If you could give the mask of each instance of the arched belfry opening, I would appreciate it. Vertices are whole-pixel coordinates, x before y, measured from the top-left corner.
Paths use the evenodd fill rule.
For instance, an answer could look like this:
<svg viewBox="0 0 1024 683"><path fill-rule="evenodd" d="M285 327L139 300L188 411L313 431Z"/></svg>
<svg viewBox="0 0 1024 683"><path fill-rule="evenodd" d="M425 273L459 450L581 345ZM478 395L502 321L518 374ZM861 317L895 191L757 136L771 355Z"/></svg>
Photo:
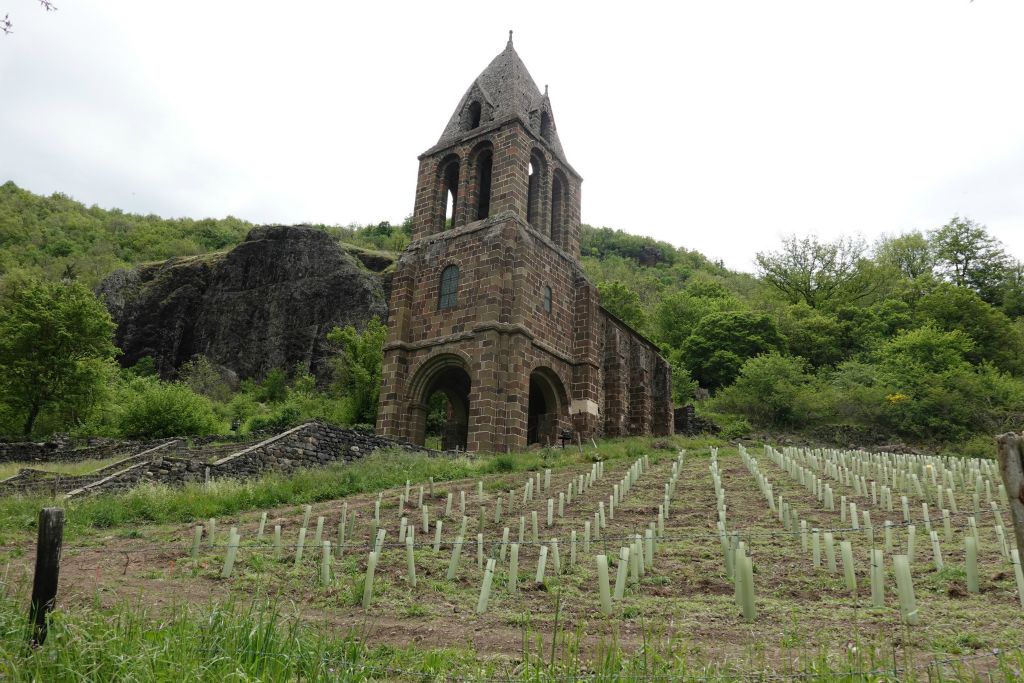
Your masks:
<svg viewBox="0 0 1024 683"><path fill-rule="evenodd" d="M565 234L566 186L566 179L560 170L556 170L552 179L551 202L550 208L551 216L551 226L550 237L555 244L565 247Z"/></svg>
<svg viewBox="0 0 1024 683"><path fill-rule="evenodd" d="M530 374L529 387L527 431L527 443L548 445L556 443L558 436L559 419L567 415L568 406L564 387L557 374L548 368L538 368Z"/></svg>
<svg viewBox="0 0 1024 683"><path fill-rule="evenodd" d="M474 205L474 219L479 220L489 217L490 213L492 182L493 158L493 151L489 143L479 149L473 157L474 187L475 200Z"/></svg>
<svg viewBox="0 0 1024 683"><path fill-rule="evenodd" d="M439 230L444 230L455 226L455 213L457 209L459 183L460 161L455 155L446 158L439 167L439 174L442 210L440 220Z"/></svg>
<svg viewBox="0 0 1024 683"><path fill-rule="evenodd" d="M417 372L412 382L409 441L423 446L429 436L439 440L438 446L445 450L466 450L468 439L471 379L468 369L462 358L453 354L445 354L426 361Z"/></svg>
<svg viewBox="0 0 1024 683"><path fill-rule="evenodd" d="M528 170L527 222L536 229L545 232L545 227L543 223L543 213L542 190L544 185L545 167L544 159L539 150L534 150L531 155Z"/></svg>

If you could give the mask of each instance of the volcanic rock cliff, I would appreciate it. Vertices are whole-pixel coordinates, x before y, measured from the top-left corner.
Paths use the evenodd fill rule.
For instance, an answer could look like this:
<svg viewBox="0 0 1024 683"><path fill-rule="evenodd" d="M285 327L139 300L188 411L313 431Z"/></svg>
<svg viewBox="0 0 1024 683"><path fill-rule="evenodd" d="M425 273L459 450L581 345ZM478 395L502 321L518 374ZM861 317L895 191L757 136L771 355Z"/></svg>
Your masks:
<svg viewBox="0 0 1024 683"><path fill-rule="evenodd" d="M319 372L326 352L325 335L335 326L353 325L361 329L371 317L387 318L387 289L390 283L388 256L344 247L323 231L303 226L266 226L253 229L241 244L227 252L172 259L110 274L98 287L117 325L115 344L123 351L122 364L129 367L145 356L152 357L162 377L172 377L179 365L200 354L244 378L261 377L272 368L291 368L300 362Z"/></svg>

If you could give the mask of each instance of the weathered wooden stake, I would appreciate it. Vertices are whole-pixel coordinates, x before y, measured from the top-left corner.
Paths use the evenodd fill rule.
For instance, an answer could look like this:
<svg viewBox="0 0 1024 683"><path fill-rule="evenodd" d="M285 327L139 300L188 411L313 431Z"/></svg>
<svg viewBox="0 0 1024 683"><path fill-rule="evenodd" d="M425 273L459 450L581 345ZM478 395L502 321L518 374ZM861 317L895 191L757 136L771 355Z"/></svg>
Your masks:
<svg viewBox="0 0 1024 683"><path fill-rule="evenodd" d="M40 647L45 641L47 634L47 615L54 605L57 592L61 551L63 536L64 510L60 508L43 508L40 513L38 527L36 561L29 616L32 627L31 645Z"/></svg>
<svg viewBox="0 0 1024 683"><path fill-rule="evenodd" d="M1024 435L1010 432L997 437L1000 472L1009 500L1010 515L1016 538L1016 543L1018 550L1024 550L1024 444Z"/></svg>

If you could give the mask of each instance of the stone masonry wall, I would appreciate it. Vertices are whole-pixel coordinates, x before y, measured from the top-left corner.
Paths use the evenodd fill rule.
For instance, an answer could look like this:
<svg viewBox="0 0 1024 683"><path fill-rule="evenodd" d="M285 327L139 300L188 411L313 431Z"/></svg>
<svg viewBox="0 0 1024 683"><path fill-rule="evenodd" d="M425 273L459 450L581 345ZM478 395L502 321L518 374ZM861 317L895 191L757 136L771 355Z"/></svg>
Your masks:
<svg viewBox="0 0 1024 683"><path fill-rule="evenodd" d="M146 448L135 454L88 473L79 475L66 475L50 471L31 468L23 468L15 475L0 481L0 495L35 493L49 493L55 495L68 492L98 481L136 464L148 462L164 453L174 452L182 443L180 439L166 440L151 448Z"/></svg>
<svg viewBox="0 0 1024 683"><path fill-rule="evenodd" d="M310 422L291 429L271 438L212 462L161 454L146 461L132 464L106 477L90 483L69 493L69 497L121 490L146 482L153 482L176 485L218 478L249 478L268 472L290 473L299 469L321 467L338 462L350 462L361 458L379 448L400 448L427 453L435 452L383 438L362 431L341 428L318 422Z"/></svg>
<svg viewBox="0 0 1024 683"><path fill-rule="evenodd" d="M162 440L149 442L127 441L116 441L82 448L68 449L56 448L53 444L26 442L0 442L0 463L9 462L80 462L85 460L106 459L144 450L162 442Z"/></svg>

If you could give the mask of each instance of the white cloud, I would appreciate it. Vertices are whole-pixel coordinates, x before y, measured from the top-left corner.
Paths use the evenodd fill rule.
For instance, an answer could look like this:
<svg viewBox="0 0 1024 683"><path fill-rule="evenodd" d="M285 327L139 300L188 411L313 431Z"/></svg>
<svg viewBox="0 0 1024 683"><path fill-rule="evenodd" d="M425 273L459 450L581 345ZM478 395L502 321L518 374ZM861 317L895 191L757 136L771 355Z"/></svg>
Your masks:
<svg viewBox="0 0 1024 683"><path fill-rule="evenodd" d="M124 1L62 3L57 13L45 13L29 3L11 9L16 33L0 40L0 182L9 178L35 192L66 192L85 202L174 216L236 215L258 222L396 222L412 211L417 154L433 145L466 86L504 45L506 29L516 28L516 46L538 84L550 84L559 130L570 161L584 175L583 220L658 237L748 270L756 250L776 247L780 234L814 232L824 237L938 227L956 212L987 224L1020 257L1024 257L1024 94L1017 85L1024 44L1018 37L1024 6L1010 0L825 3L706 2L602 4L522 2L511 17L508 6L482 3L360 3L179 2L161 5Z"/></svg>

